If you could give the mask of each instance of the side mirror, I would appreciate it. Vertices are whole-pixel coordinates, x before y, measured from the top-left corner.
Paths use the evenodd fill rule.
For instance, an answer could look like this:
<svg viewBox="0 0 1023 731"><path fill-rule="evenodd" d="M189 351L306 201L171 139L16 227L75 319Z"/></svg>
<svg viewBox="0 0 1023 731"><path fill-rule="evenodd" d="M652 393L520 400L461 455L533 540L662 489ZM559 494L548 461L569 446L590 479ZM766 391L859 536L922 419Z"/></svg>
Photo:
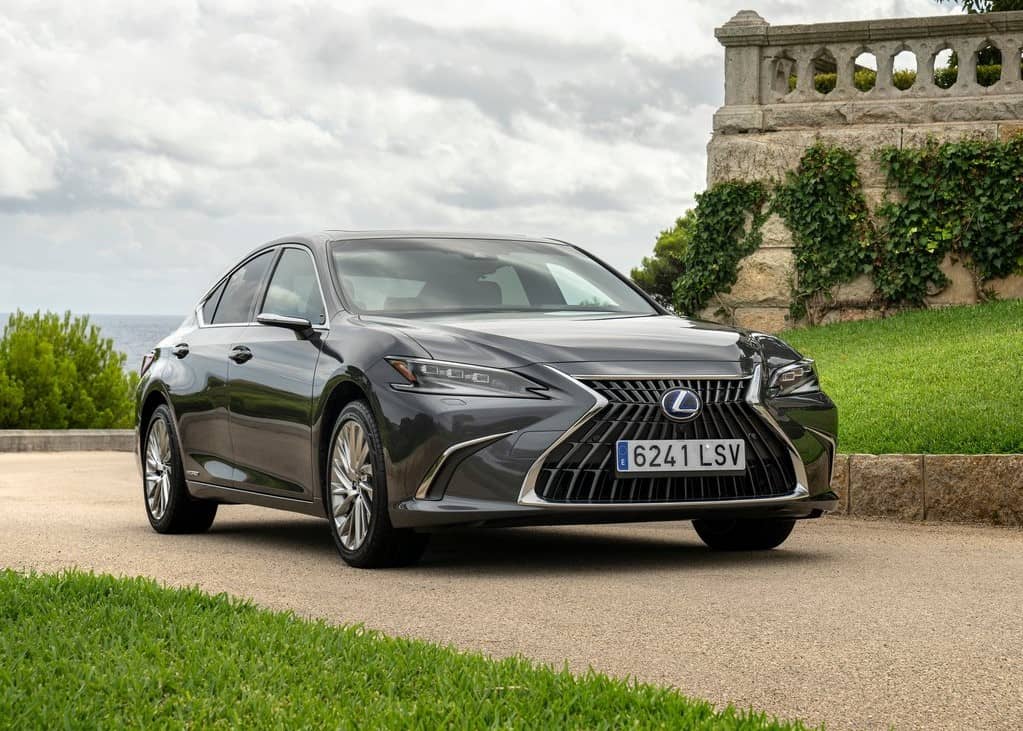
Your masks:
<svg viewBox="0 0 1023 731"><path fill-rule="evenodd" d="M260 313L256 318L258 323L269 326L280 327L302 333L310 331L313 329L312 323L307 319L280 315L272 313Z"/></svg>

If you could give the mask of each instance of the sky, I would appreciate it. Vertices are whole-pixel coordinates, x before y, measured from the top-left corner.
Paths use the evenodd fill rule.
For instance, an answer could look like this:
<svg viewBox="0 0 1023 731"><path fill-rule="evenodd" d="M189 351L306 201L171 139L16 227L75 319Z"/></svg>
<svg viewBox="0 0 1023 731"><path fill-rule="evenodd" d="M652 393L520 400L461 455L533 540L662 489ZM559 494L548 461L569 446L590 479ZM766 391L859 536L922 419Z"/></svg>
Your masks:
<svg viewBox="0 0 1023 731"><path fill-rule="evenodd" d="M552 236L581 244L625 272L651 250L657 234L688 208L703 188L712 114L723 102L723 52L712 32L743 7L752 7L773 24L928 15L950 12L928 0L869 0L839 4L771 0L734 2L565 0L372 2L365 0L283 2L158 0L136 2L4 0L0 13L0 311L47 309L92 313L183 314L237 258L260 243L291 233L323 229L420 228Z"/></svg>

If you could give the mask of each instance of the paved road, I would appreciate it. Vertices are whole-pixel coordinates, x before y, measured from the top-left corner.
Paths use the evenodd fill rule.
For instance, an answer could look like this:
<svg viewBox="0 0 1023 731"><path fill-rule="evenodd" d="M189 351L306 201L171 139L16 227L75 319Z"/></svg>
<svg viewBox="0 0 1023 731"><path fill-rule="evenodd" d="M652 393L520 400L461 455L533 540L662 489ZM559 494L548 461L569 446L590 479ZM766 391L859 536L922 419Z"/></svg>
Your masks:
<svg viewBox="0 0 1023 731"><path fill-rule="evenodd" d="M202 536L160 537L148 528L131 458L124 453L0 454L0 565L47 570L75 566L120 574L155 576L164 582L244 595L266 605L342 623L361 622L392 634L409 635L501 655L516 653L580 670L587 667L678 687L688 694L841 728L1016 728L1023 723L1023 532L1004 529L920 526L832 519L801 525L782 549L762 555L708 553L687 523L581 528L512 529L438 536L422 565L411 569L371 572L349 569L338 560L323 521L240 505L223 508L211 533Z"/></svg>

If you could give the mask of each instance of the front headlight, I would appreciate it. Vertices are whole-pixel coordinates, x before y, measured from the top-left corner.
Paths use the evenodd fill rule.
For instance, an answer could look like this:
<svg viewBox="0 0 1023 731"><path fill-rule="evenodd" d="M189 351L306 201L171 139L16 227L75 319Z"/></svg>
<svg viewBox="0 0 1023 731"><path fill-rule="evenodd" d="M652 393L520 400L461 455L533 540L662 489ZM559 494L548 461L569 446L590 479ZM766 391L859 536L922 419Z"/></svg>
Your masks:
<svg viewBox="0 0 1023 731"><path fill-rule="evenodd" d="M457 396L480 396L522 398L546 398L537 391L547 390L545 386L508 370L465 364L423 359L390 357L386 360L402 378L401 382L392 383L391 388L418 393Z"/></svg>
<svg viewBox="0 0 1023 731"><path fill-rule="evenodd" d="M773 371L768 382L768 396L773 397L820 392L820 385L813 359L806 358L779 368Z"/></svg>

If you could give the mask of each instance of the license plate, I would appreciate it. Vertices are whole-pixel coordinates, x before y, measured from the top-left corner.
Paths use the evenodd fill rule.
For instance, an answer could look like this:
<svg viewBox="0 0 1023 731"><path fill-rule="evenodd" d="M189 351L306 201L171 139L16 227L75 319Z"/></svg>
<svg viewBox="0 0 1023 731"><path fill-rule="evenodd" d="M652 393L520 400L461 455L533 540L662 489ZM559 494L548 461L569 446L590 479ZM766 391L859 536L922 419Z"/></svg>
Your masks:
<svg viewBox="0 0 1023 731"><path fill-rule="evenodd" d="M745 471L745 441L741 439L692 439L688 440L621 440L616 443L616 473L629 474L649 472L666 473L675 473L694 476L705 475L742 475Z"/></svg>

